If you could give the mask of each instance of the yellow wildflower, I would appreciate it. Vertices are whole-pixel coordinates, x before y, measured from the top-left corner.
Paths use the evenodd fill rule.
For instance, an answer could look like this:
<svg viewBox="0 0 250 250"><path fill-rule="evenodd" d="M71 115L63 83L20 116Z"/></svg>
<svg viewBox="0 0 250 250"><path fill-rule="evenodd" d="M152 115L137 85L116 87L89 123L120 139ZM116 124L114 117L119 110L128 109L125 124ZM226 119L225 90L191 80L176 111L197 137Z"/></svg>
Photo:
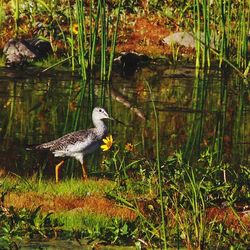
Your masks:
<svg viewBox="0 0 250 250"><path fill-rule="evenodd" d="M73 32L76 36L78 33L78 24L73 24L72 29Z"/></svg>
<svg viewBox="0 0 250 250"><path fill-rule="evenodd" d="M134 151L134 145L131 143L126 143L125 148L126 151L130 152Z"/></svg>
<svg viewBox="0 0 250 250"><path fill-rule="evenodd" d="M104 151L105 151L109 150L112 146L113 142L113 138L112 135L108 136L107 137L103 139L103 143L105 144L101 145L101 149Z"/></svg>

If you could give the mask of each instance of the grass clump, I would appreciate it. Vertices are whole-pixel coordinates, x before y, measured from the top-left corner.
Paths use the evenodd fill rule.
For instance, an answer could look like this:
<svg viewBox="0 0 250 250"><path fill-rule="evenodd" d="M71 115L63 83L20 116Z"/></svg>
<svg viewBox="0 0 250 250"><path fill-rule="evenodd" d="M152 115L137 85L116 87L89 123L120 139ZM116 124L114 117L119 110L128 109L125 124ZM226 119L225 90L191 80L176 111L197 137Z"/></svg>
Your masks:
<svg viewBox="0 0 250 250"><path fill-rule="evenodd" d="M114 183L106 180L89 180L84 182L80 180L69 179L57 184L51 181L37 181L36 178L26 179L14 177L6 177L1 181L2 205L0 212L2 230L0 230L1 239L0 243L3 249L7 248L11 245L19 246L24 239L30 239L58 237L61 239L86 239L90 242L96 240L110 244L126 244L131 243L131 236L135 227L134 221L135 217L133 213L129 210L118 206L115 202L111 201L105 197L105 192L110 192L114 187Z"/></svg>
<svg viewBox="0 0 250 250"><path fill-rule="evenodd" d="M163 162L159 161L160 171L154 160L139 159L139 155L134 151L129 151L133 146L123 150L115 143L109 152L105 164L114 169L115 181L99 180L89 180L85 182L79 180L69 179L56 184L50 181L30 179L5 178L1 186L1 192L5 194L4 207L8 210L15 205L21 215L23 209L29 207L30 211L36 211L38 205L40 215L35 217L35 222L29 221L38 227L47 225L43 232L46 237L53 235L66 239L73 239L103 242L110 244L131 244L156 248L163 244L162 225L164 216L166 235L165 241L167 247L178 248L182 247L203 249L210 248L228 248L235 246L243 248L249 245L249 237L250 219L242 210L242 203L248 204L250 195L249 172L247 168L243 166L234 171L232 166L219 163L213 158L213 154L208 151L202 153L198 159L190 163L185 161L182 153L176 153L170 156ZM159 183L157 169L161 172L162 182ZM160 196L159 185L162 185L162 196ZM162 204L165 208L162 215ZM33 207L29 205L32 199ZM23 234L17 233L22 238ZM27 212L29 217L31 212Z"/></svg>
<svg viewBox="0 0 250 250"><path fill-rule="evenodd" d="M200 155L197 160L193 160L191 164L184 159L182 153L176 153L168 158L165 162L161 162L162 184L159 181L157 171L157 164L153 161L149 161L147 165L141 166L137 164L130 169L128 168L123 173L123 185L114 190L110 193L110 197L132 210L137 216L140 233L140 237L151 247L158 247L162 244L164 239L162 233L162 211L161 207L163 202L164 208L164 220L166 232L166 239L167 247L182 247L202 249L207 248L228 248L235 244L239 247L246 247L249 243L250 238L247 236L250 226L250 217L242 213L242 204L249 204L250 187L246 180L249 178L249 173L243 165L237 170L233 170L233 166L218 163L211 152L207 151ZM141 186L143 193L148 195L138 195L138 187ZM129 174L132 170L134 174L133 178L124 178ZM162 198L160 195L159 185L162 185ZM242 240L236 239L238 234L242 236ZM139 169L144 167L144 172Z"/></svg>
<svg viewBox="0 0 250 250"><path fill-rule="evenodd" d="M91 213L78 210L55 214L51 217L53 222L55 221L62 225L61 230L63 230L64 238L67 234L67 237L71 237L88 240L89 243L96 240L103 243L108 244L124 244L128 245L131 244L134 233L134 230L136 230L135 223L124 220L120 218L109 218L106 216L94 213Z"/></svg>
<svg viewBox="0 0 250 250"><path fill-rule="evenodd" d="M13 191L22 193L27 192L34 192L40 194L48 194L52 196L54 195L58 196L62 196L66 195L67 196L82 197L93 194L96 195L103 195L114 187L115 183L111 181L105 180L89 180L85 182L80 179L77 180L72 178L64 180L58 183L53 180L44 180L40 179L38 180L35 176L31 178L25 178L16 176L14 177L8 177L1 180L1 188L6 191L10 191L15 190Z"/></svg>

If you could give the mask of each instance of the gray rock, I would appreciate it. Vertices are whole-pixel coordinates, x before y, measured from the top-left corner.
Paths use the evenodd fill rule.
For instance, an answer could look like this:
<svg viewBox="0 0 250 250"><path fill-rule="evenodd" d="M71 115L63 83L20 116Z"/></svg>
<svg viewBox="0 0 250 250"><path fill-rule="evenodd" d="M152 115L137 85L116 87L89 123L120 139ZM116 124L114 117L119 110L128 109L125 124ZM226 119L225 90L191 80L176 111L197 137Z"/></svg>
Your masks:
<svg viewBox="0 0 250 250"><path fill-rule="evenodd" d="M30 61L39 60L45 58L50 54L52 53L52 48L49 42L41 39L35 38L31 39L10 39L5 45L3 51L6 61L5 63L7 67L11 67L22 66L26 64Z"/></svg>
<svg viewBox="0 0 250 250"><path fill-rule="evenodd" d="M192 34L191 34L187 32L177 32L170 35L163 39L163 43L168 45L170 46L172 44L176 44L176 43L182 46L193 48L195 47L195 40Z"/></svg>
<svg viewBox="0 0 250 250"><path fill-rule="evenodd" d="M168 45L171 46L172 44L176 44L189 48L195 48L195 38L193 34L188 32L177 32L168 36L163 39L163 43ZM212 35L210 39L210 46L213 48L215 48L215 38L216 38L215 34ZM201 33L201 42L205 43L204 42L204 33Z"/></svg>

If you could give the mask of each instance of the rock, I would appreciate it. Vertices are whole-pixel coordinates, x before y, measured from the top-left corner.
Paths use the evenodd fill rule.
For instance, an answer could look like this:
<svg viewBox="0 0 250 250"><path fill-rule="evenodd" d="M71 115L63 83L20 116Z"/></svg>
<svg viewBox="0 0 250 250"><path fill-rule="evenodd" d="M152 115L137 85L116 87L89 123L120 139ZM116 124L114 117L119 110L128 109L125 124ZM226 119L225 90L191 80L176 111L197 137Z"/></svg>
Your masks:
<svg viewBox="0 0 250 250"><path fill-rule="evenodd" d="M170 46L172 44L176 44L176 43L180 45L181 46L193 48L195 48L195 41L194 36L187 32L177 32L170 35L163 39L163 43L168 45Z"/></svg>
<svg viewBox="0 0 250 250"><path fill-rule="evenodd" d="M119 63L121 68L121 72L122 76L126 76L126 77L134 75L134 74L140 63L149 61L150 58L148 56L134 52L122 52L120 56L114 59L114 62L118 62Z"/></svg>
<svg viewBox="0 0 250 250"><path fill-rule="evenodd" d="M165 37L162 41L163 43L168 45L170 46L173 44L177 44L185 47L194 49L195 47L195 39L194 35L188 32L177 32ZM216 40L216 36L214 35L212 35L210 39L210 46L213 48L215 48ZM205 38L204 33L201 33L200 38L202 43L204 43Z"/></svg>
<svg viewBox="0 0 250 250"><path fill-rule="evenodd" d="M34 38L32 39L11 39L6 43L4 47L3 52L4 53L6 58L6 62L5 63L7 67L11 67L22 66L26 64L30 61L39 60L45 58L50 54L52 53L52 48L49 42L38 38Z"/></svg>
<svg viewBox="0 0 250 250"><path fill-rule="evenodd" d="M45 58L53 52L51 45L49 42L41 39L35 38L31 39L27 39L27 41L31 47L32 46L35 49L36 53L37 59L41 59Z"/></svg>

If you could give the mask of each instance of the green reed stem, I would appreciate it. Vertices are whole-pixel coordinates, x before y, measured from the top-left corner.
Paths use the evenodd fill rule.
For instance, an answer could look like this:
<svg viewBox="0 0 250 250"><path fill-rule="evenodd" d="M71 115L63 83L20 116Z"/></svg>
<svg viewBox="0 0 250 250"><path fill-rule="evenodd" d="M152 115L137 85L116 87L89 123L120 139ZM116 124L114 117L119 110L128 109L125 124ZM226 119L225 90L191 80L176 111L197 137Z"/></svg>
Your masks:
<svg viewBox="0 0 250 250"><path fill-rule="evenodd" d="M120 18L120 13L122 4L122 0L119 0L119 3L116 16L116 23L114 28L114 32L113 34L111 47L110 58L109 63L108 74L107 78L109 82L111 78L111 72L112 70L114 57L116 44L117 39L117 35L118 29Z"/></svg>
<svg viewBox="0 0 250 250"><path fill-rule="evenodd" d="M82 106L86 90L86 81L84 80L82 80L82 84L81 85L82 87L79 94L79 99L77 105L77 109L74 115L73 124L72 122L73 127L72 130L74 131L78 129L79 122L82 108Z"/></svg>
<svg viewBox="0 0 250 250"><path fill-rule="evenodd" d="M229 61L231 61L232 66L235 58L238 69L245 69L247 65L247 36L249 31L250 21L249 23L250 18L249 1L239 1L236 3L231 0L214 0L212 4L211 2L206 0L198 1L200 0L193 0L194 31L196 54L196 65L199 69L200 65L201 49L203 50L202 59L202 65L203 67L211 65L210 58L211 49L217 51L216 55L219 59L219 67L222 67L223 63ZM211 38L218 43L211 43ZM200 10L200 9L202 9L202 14Z"/></svg>
<svg viewBox="0 0 250 250"><path fill-rule="evenodd" d="M210 20L210 13L207 4L207 0L203 0L202 3L203 17L204 21L203 19L204 39L204 47L202 61L202 66L204 67L207 65L209 67L211 66L210 57L210 35L211 37L210 30L210 26L209 28Z"/></svg>
<svg viewBox="0 0 250 250"><path fill-rule="evenodd" d="M204 222L205 204L205 203L201 189L203 185L203 180L200 181L196 180L196 178L193 169L188 166L189 170L185 168L186 174L188 178L191 185L190 195L191 196L187 197L189 201L192 208L193 217L194 232L195 238L198 245L198 249L202 249L203 247L202 246L203 242L204 232L206 229Z"/></svg>
<svg viewBox="0 0 250 250"><path fill-rule="evenodd" d="M93 0L91 0L90 3L90 8L89 18L90 22L89 29L88 56L88 66L89 66L88 70L89 84L88 82L89 90L88 88L89 92L88 99L89 97L88 104L89 102L88 108L89 108L93 109L95 101L95 92L94 94L95 82L94 78L95 76L95 60L97 55L96 54L96 43L98 35L98 31L99 19L100 12L99 7L100 9L99 1L97 7L97 12L95 20L95 26L93 30L93 26L94 10L95 5Z"/></svg>
<svg viewBox="0 0 250 250"><path fill-rule="evenodd" d="M224 58L228 58L227 53L227 45L226 28L226 12L225 7L226 9L226 2L225 4L224 0L220 0L219 2L220 16L221 17L220 22L220 27L222 30L222 37L220 47L220 54L219 59L220 59L219 63L219 67L222 67L223 59Z"/></svg>
<svg viewBox="0 0 250 250"><path fill-rule="evenodd" d="M0 0L0 25L1 27L5 19L5 11L3 5L3 1L5 0Z"/></svg>
<svg viewBox="0 0 250 250"><path fill-rule="evenodd" d="M146 81L148 89L149 89L150 97L151 102L152 104L155 120L155 127L156 145L156 160L158 177L159 185L158 184L160 198L161 210L162 229L162 232L164 244L164 249L166 250L167 248L166 228L165 215L165 209L163 197L163 184L161 170L160 162L159 145L159 128L158 117L154 101L153 94L148 82Z"/></svg>
<svg viewBox="0 0 250 250"><path fill-rule="evenodd" d="M201 42L200 44L201 38L201 34L200 30L201 26L200 18L201 20L200 11L200 5L199 0L194 0L194 28L195 38L196 56L196 67L199 68L200 68L200 58Z"/></svg>
<svg viewBox="0 0 250 250"><path fill-rule="evenodd" d="M19 0L11 0L13 1L14 9L14 13L15 29L15 34L16 38L18 36L19 28Z"/></svg>
<svg viewBox="0 0 250 250"><path fill-rule="evenodd" d="M244 150L244 143L246 139L242 134L242 131L244 131L244 127L245 123L244 116L242 115L244 112L244 98L245 90L243 84L242 79L236 76L235 83L239 86L240 86L239 92L237 95L237 104L238 104L235 108L235 116L233 124L233 130L232 139L233 151L232 155L237 159L237 164L242 163L238 161L241 159L244 159L245 155Z"/></svg>
<svg viewBox="0 0 250 250"><path fill-rule="evenodd" d="M72 71L75 71L75 56L74 43L75 45L74 40L73 25L72 12L70 2L70 0L68 0L67 4L68 4L69 19L70 23L69 25L70 37L70 41L71 57L71 63Z"/></svg>
<svg viewBox="0 0 250 250"><path fill-rule="evenodd" d="M76 3L77 9L77 13L78 31L78 35L77 33L78 41L78 48L79 60L81 67L82 78L85 80L87 79L87 75L86 71L87 67L87 63L85 59L85 55L86 51L85 47L86 41L85 21L84 8L84 4L83 0L77 0Z"/></svg>
<svg viewBox="0 0 250 250"><path fill-rule="evenodd" d="M227 35L227 44L228 56L230 56L230 47L232 46L231 42L232 36L232 26L229 24L232 23L233 19L232 18L232 11L231 0L228 0L227 17L227 23L226 27Z"/></svg>
<svg viewBox="0 0 250 250"><path fill-rule="evenodd" d="M241 1L240 4L239 11L238 36L237 55L237 65L239 68L244 69L247 65L247 60L248 54L247 56L248 45L248 41L249 23L249 15L250 9L249 11L250 4L246 5L248 4L244 1Z"/></svg>
<svg viewBox="0 0 250 250"><path fill-rule="evenodd" d="M249 60L248 65L245 70L243 74L246 79L247 79L247 76L249 72L250 68L250 62Z"/></svg>
<svg viewBox="0 0 250 250"><path fill-rule="evenodd" d="M63 130L64 134L68 132L69 123L70 109L70 103L72 95L73 89L73 82L72 80L70 85L68 97L67 104L68 102L67 109L64 125L64 129Z"/></svg>
<svg viewBox="0 0 250 250"><path fill-rule="evenodd" d="M65 62L66 61L70 60L72 57L73 56L71 56L66 58L62 60L60 60L60 61L45 69L41 71L42 73L47 71Z"/></svg>
<svg viewBox="0 0 250 250"><path fill-rule="evenodd" d="M106 80L106 59L107 41L107 28L106 11L106 5L105 0L98 0L101 1L101 80L104 81Z"/></svg>
<svg viewBox="0 0 250 250"><path fill-rule="evenodd" d="M14 118L16 103L16 96L17 87L15 83L13 82L14 83L9 86L11 86L10 91L11 100L10 109L8 120L8 122L5 135L3 136L6 138L11 137L13 132L13 128Z"/></svg>
<svg viewBox="0 0 250 250"><path fill-rule="evenodd" d="M204 77L201 80L199 76L199 72L197 69L197 73L193 90L192 103L192 108L194 112L188 116L189 120L188 137L186 145L185 154L184 158L189 161L191 157L192 156L194 151L198 154L200 153L200 146L202 139L203 134L204 112L204 105L205 107L207 93L206 80Z"/></svg>
<svg viewBox="0 0 250 250"><path fill-rule="evenodd" d="M91 72L94 68L96 56L96 45L98 34L98 30L100 17L101 7L101 2L99 1L98 0L97 13L95 17L95 24L93 33L91 33L91 49L90 64ZM91 2L92 4L94 3L92 2ZM93 8L92 6L91 10ZM92 13L92 10L91 11Z"/></svg>
<svg viewBox="0 0 250 250"><path fill-rule="evenodd" d="M101 74L100 79L101 77L101 105L103 106L105 101L106 85L106 64L107 38L108 29L107 24L108 24L107 19L107 10L105 0L98 0L101 1L101 13L100 11L101 19Z"/></svg>
<svg viewBox="0 0 250 250"><path fill-rule="evenodd" d="M90 36L89 37L89 44L90 44L88 52L88 63L91 68L91 52L93 37L93 26L92 28L93 22L93 8L94 4L93 0L90 0L90 5L89 10L90 8L89 12L90 10L89 15L89 22L90 20L89 32Z"/></svg>
<svg viewBox="0 0 250 250"><path fill-rule="evenodd" d="M247 80L247 77L244 72L243 74L240 69L231 62L226 58L222 56L222 58L221 59L226 63L233 69L234 69L236 73L242 77L243 79ZM216 50L212 48L210 48L211 52L218 56L220 56L220 52L219 52Z"/></svg>
<svg viewBox="0 0 250 250"><path fill-rule="evenodd" d="M223 141L225 132L226 120L226 113L228 101L228 87L222 81L221 85L220 94L220 108L217 119L217 129L215 139L215 152L217 152L217 160L219 163L222 159L224 144L223 146Z"/></svg>

